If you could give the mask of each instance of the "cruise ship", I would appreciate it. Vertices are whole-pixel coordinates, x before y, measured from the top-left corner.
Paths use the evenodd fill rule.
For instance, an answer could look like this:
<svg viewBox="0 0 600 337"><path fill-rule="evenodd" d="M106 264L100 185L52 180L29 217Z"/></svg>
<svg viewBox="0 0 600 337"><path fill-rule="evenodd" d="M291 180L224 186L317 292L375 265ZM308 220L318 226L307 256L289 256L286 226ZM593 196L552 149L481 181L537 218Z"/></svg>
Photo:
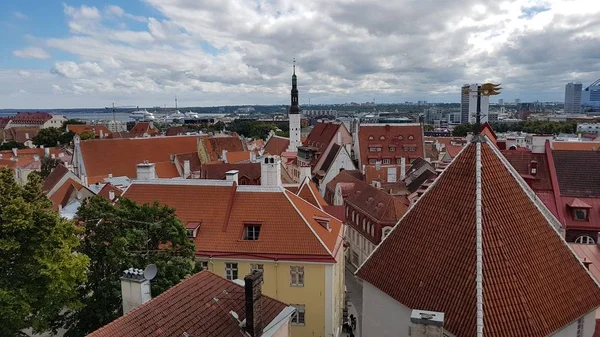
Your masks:
<svg viewBox="0 0 600 337"><path fill-rule="evenodd" d="M147 111L148 110L137 110L130 113L129 118L130 118L136 121L151 121L155 119L155 117L152 113Z"/></svg>

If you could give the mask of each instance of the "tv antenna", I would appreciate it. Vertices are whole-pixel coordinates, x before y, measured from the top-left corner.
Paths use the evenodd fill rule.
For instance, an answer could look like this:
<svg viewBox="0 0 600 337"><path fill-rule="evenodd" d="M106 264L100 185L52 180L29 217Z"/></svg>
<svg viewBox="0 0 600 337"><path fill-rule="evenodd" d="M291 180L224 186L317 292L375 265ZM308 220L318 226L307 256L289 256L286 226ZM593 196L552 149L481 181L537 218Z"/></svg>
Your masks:
<svg viewBox="0 0 600 337"><path fill-rule="evenodd" d="M144 270L143 274L145 279L147 280L151 280L155 278L158 270L155 264L149 264Z"/></svg>

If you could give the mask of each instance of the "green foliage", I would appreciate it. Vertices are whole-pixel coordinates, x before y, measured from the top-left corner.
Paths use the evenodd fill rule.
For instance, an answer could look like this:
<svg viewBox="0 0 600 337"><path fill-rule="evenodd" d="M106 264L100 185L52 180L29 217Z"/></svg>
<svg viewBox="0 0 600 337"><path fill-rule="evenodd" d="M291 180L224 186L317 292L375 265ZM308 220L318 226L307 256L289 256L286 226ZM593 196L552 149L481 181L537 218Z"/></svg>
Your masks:
<svg viewBox="0 0 600 337"><path fill-rule="evenodd" d="M434 127L432 125L428 124L424 124L424 131L433 131L434 129Z"/></svg>
<svg viewBox="0 0 600 337"><path fill-rule="evenodd" d="M30 174L28 184L21 186L15 182L12 171L2 168L0 172L0 234L0 336L18 336L20 330L31 327L37 332L55 330L60 324L60 314L63 309L75 306L76 287L85 280L85 270L88 264L88 258L84 255L74 253L74 249L79 245L78 231L73 223L61 218L51 207L51 203L42 191L42 178L36 174Z"/></svg>
<svg viewBox="0 0 600 337"><path fill-rule="evenodd" d="M277 136L289 138L289 131L276 131L275 133Z"/></svg>
<svg viewBox="0 0 600 337"><path fill-rule="evenodd" d="M195 247L188 237L184 225L175 215L174 209L156 204L139 205L125 198L120 199L117 206L100 197L93 197L79 209L78 216L85 229L82 243L79 251L89 256L92 262L88 270L87 281L80 289L79 300L85 305L70 315L68 336L82 336L101 327L122 315L122 305L120 285L120 276L124 270L131 267L143 268L151 262L158 266L158 275L151 283L152 296L156 296L179 282L194 271L194 264L193 260Z"/></svg>
<svg viewBox="0 0 600 337"><path fill-rule="evenodd" d="M5 150L10 150L14 148L21 149L25 148L24 144L23 143L19 143L15 141L11 141L1 144L0 145L0 151Z"/></svg>
<svg viewBox="0 0 600 337"><path fill-rule="evenodd" d="M60 159L56 158L52 158L48 156L44 156L41 160L41 169L40 174L43 179L45 179L52 171L55 168L60 164Z"/></svg>
<svg viewBox="0 0 600 337"><path fill-rule="evenodd" d="M90 130L86 130L80 134L80 139L83 140L93 139L95 138L95 134L91 131Z"/></svg>
<svg viewBox="0 0 600 337"><path fill-rule="evenodd" d="M473 127L472 125L468 123L466 123L458 125L453 129L452 134L453 136L458 137L466 137L468 132L472 132Z"/></svg>
<svg viewBox="0 0 600 337"><path fill-rule="evenodd" d="M236 120L228 125L227 129L235 132L246 137L253 138L257 138L266 139L268 136L271 130L275 130L278 128L273 124L262 122L255 120Z"/></svg>
<svg viewBox="0 0 600 337"><path fill-rule="evenodd" d="M55 147L58 143L63 144L67 144L71 142L75 134L72 131L64 133L61 129L53 127L41 129L40 131L36 136L32 138L33 143L38 146Z"/></svg>
<svg viewBox="0 0 600 337"><path fill-rule="evenodd" d="M70 124L71 125L83 125L87 124L83 121L76 119L68 119L68 120L63 122L61 128L60 128L63 132L66 131L66 125Z"/></svg>
<svg viewBox="0 0 600 337"><path fill-rule="evenodd" d="M577 122L559 122L539 121L530 120L522 122L508 124L502 123L496 123L492 125L495 132L519 131L538 134L551 134L568 133L572 134L576 133L577 126Z"/></svg>

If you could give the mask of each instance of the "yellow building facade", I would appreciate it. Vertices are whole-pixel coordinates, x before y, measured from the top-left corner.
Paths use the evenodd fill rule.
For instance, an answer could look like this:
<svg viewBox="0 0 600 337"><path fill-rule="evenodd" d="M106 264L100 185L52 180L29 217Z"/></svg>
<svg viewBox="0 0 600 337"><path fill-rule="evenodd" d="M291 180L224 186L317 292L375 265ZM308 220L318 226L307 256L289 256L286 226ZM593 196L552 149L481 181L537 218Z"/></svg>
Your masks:
<svg viewBox="0 0 600 337"><path fill-rule="evenodd" d="M226 278L235 277L240 280L254 268L262 267L264 282L262 289L263 294L296 307L298 311L291 324L291 335L295 337L336 337L341 335L342 310L344 305L344 254L340 248L336 256L336 263L325 263L313 262L233 259L222 258L198 259L209 271ZM302 284L298 283L297 275L299 270L303 271ZM233 272L232 267L236 267L238 272Z"/></svg>

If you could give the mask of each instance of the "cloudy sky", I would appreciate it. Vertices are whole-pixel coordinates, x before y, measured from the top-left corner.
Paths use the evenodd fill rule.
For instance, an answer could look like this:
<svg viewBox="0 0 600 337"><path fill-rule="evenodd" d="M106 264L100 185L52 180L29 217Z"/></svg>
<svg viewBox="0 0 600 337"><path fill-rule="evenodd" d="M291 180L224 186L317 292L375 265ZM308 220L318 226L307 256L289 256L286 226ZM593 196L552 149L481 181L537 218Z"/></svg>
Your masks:
<svg viewBox="0 0 600 337"><path fill-rule="evenodd" d="M110 1L2 0L0 4L0 108L104 107L111 104L148 106L173 105L176 95L183 106L206 106L232 104L284 104L288 102L292 59L296 57L301 103L337 103L355 101L398 102L422 100L433 102L459 102L460 84L469 82L494 81L503 83L504 92L498 98L523 100L560 101L564 96L564 85L570 81L580 81L586 86L600 76L600 0L385 0L116 0Z"/></svg>

